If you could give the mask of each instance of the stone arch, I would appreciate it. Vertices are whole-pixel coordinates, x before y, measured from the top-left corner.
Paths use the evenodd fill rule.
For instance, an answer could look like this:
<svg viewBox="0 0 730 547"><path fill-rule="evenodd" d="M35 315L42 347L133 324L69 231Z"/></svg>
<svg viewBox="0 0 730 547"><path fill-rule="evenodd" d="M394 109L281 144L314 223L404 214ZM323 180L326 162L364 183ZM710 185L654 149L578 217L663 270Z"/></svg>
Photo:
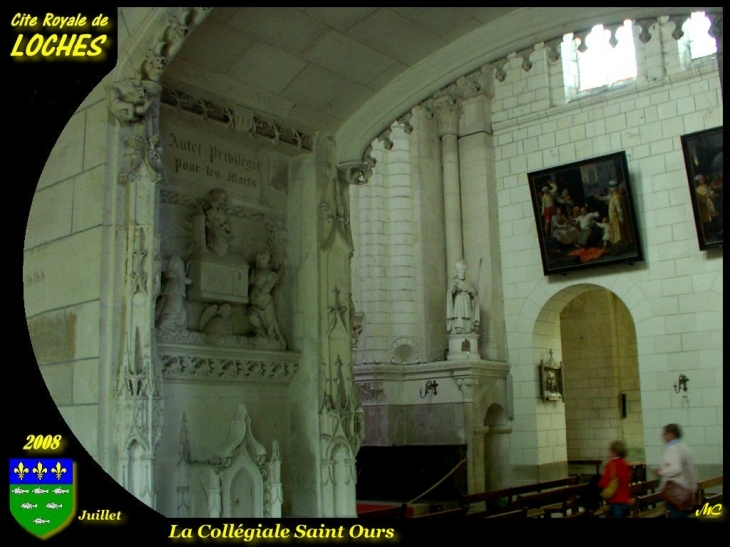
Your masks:
<svg viewBox="0 0 730 547"><path fill-rule="evenodd" d="M352 454L352 450L346 439L339 437L332 440L325 450L323 492L324 512L326 516L335 517L354 517L357 511L354 497L349 494L350 484L355 482L355 472L354 468L355 460Z"/></svg>
<svg viewBox="0 0 730 547"><path fill-rule="evenodd" d="M506 486L510 483L509 462L508 452L509 448L509 435L511 428L505 409L499 403L492 403L486 410L483 423L486 431L484 438L484 487L486 491L499 489Z"/></svg>
<svg viewBox="0 0 730 547"><path fill-rule="evenodd" d="M624 438L629 443L630 459L644 461L643 417L639 376L637 326L632 310L641 309L645 302L643 295L630 281L613 283L614 290L597 284L581 284L565 287L547 300L538 313L534 325L532 350L534 364L551 358L563 364L563 402L540 405L536 408L538 432L548 423L552 433L543 440L555 452L565 450L567 460L580 458L603 459L607 442L616 438ZM535 396L540 396L536 369Z"/></svg>

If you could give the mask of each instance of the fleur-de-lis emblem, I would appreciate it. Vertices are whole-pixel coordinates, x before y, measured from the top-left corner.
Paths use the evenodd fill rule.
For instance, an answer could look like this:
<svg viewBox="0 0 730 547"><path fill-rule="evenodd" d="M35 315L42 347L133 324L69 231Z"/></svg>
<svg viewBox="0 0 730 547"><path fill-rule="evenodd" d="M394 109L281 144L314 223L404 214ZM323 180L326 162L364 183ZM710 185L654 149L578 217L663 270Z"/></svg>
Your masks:
<svg viewBox="0 0 730 547"><path fill-rule="evenodd" d="M41 462L38 462L37 466L32 470L34 474L36 474L39 480L42 480L43 476L48 472L47 468L44 468Z"/></svg>
<svg viewBox="0 0 730 547"><path fill-rule="evenodd" d="M13 472L22 480L27 473L30 472L28 468L24 466L22 462L20 462L18 466L19 467L14 468Z"/></svg>
<svg viewBox="0 0 730 547"><path fill-rule="evenodd" d="M58 461L55 467L51 469L51 472L54 473L57 479L60 480L63 474L67 472L66 468L63 468L60 463Z"/></svg>

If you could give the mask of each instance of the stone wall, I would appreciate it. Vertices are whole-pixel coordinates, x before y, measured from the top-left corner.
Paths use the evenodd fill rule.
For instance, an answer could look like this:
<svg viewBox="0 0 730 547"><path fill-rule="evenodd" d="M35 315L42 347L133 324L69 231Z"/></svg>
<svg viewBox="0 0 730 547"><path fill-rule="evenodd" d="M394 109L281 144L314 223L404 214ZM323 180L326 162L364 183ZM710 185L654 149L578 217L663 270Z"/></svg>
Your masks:
<svg viewBox="0 0 730 547"><path fill-rule="evenodd" d="M515 418L510 457L513 466L527 466L534 477L536 467L567 458L566 450L552 439L549 431L565 428L564 412L560 405L547 412L536 397L535 366L548 350L560 348L560 329L555 315L574 297L592 285L608 289L626 305L636 329L647 465L655 465L661 457L661 425L674 421L684 426L687 441L694 449L700 465L707 469L722 462L722 251L699 251L680 139L681 135L722 125L722 96L714 57L689 69L681 69L678 44L663 27L647 44L635 39L639 72L638 79L612 90L592 93L564 104L560 61L551 62L543 50L531 54L532 68L526 72L519 57L509 61L504 82L495 82L493 113L496 170L508 348L515 388ZM644 262L630 266L616 266L552 277L543 276L527 173L623 150L627 154L630 183L635 197L639 234L644 250ZM687 399L675 393L672 386L681 372L692 379ZM556 354L556 361L567 356Z"/></svg>
<svg viewBox="0 0 730 547"><path fill-rule="evenodd" d="M86 450L94 457L99 456L98 443L100 323L103 319L103 303L104 265L102 245L110 218L105 189L107 173L106 137L109 125L106 95L103 81L83 102L61 134L46 163L38 184L29 213L24 250L24 298L29 331L36 358L49 391L64 418ZM65 259L74 256L73 262Z"/></svg>
<svg viewBox="0 0 730 547"><path fill-rule="evenodd" d="M619 439L624 440L628 449L628 458L633 462L644 462L644 444L641 399L635 329L630 315L624 304L608 291L598 289L585 292L571 301L560 314L561 339L563 354L565 390L565 410L568 459L605 459L609 442ZM627 416L622 416L620 394L627 396Z"/></svg>

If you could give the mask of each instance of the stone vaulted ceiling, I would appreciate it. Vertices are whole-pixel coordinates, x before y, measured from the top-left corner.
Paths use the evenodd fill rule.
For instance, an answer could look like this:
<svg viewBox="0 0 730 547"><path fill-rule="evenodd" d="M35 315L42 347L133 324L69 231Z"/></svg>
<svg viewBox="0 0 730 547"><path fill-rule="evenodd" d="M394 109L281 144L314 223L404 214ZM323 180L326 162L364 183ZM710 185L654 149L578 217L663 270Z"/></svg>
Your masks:
<svg viewBox="0 0 730 547"><path fill-rule="evenodd" d="M433 53L466 34L506 14L516 8L217 8L189 38L166 72L166 83L172 86L181 83L280 119L286 119L305 128L335 130L363 104L391 80Z"/></svg>

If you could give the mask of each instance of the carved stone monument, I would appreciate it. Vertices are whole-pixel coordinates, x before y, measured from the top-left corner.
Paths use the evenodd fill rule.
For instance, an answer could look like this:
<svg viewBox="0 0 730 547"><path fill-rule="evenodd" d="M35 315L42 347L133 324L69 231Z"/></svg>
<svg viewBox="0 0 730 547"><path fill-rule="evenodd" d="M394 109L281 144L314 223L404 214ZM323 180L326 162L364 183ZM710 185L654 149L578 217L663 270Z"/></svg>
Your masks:
<svg viewBox="0 0 730 547"><path fill-rule="evenodd" d="M193 282L190 298L201 301L214 302L248 303L249 263L241 256L230 253L231 230L227 220L226 208L227 198L225 191L220 188L210 191L208 206L195 215L193 221L195 256L191 271Z"/></svg>
<svg viewBox="0 0 730 547"><path fill-rule="evenodd" d="M467 262L463 259L458 259L455 265L457 275L452 278L447 293L447 316L448 360L480 359L478 348L478 329L480 321L480 313L477 289L466 280Z"/></svg>

